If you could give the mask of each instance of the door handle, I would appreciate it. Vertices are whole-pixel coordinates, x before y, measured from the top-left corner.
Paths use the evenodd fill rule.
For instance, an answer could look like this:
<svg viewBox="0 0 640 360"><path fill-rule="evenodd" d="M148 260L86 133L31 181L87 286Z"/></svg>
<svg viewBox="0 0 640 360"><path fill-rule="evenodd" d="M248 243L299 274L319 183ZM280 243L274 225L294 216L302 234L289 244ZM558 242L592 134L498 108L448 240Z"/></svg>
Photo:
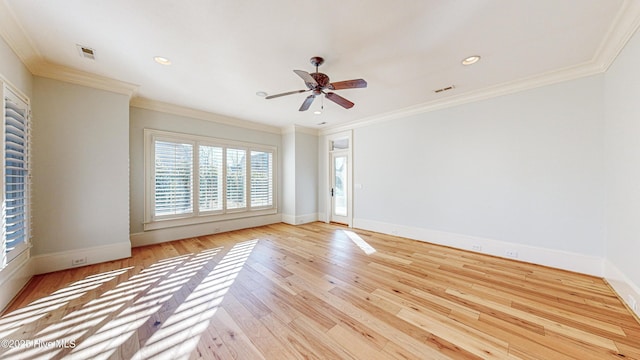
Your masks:
<svg viewBox="0 0 640 360"><path fill-rule="evenodd" d="M331 188L331 197L334 197L334 188Z"/></svg>

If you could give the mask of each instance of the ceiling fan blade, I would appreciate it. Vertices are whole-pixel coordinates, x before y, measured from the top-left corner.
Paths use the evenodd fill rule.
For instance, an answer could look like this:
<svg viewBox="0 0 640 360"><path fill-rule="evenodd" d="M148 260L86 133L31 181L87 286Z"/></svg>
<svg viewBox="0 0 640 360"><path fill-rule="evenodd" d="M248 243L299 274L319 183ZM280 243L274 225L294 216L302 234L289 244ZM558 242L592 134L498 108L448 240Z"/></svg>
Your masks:
<svg viewBox="0 0 640 360"><path fill-rule="evenodd" d="M302 70L293 70L294 72L304 80L306 85L311 89L316 87L318 84L314 78L307 72Z"/></svg>
<svg viewBox="0 0 640 360"><path fill-rule="evenodd" d="M326 95L326 98L347 109L354 107L354 103L332 92L328 92Z"/></svg>
<svg viewBox="0 0 640 360"><path fill-rule="evenodd" d="M310 90L295 90L297 91L292 91L278 94L266 96L265 99L270 99L288 95L300 93L305 92Z"/></svg>
<svg viewBox="0 0 640 360"><path fill-rule="evenodd" d="M336 82L329 84L328 89L333 90L347 89L354 88L366 88L367 86L367 82L363 79L352 79L354 80L349 80Z"/></svg>
<svg viewBox="0 0 640 360"><path fill-rule="evenodd" d="M315 95L311 94L313 95L309 95L304 101L299 109L299 111L306 111L310 106L315 98Z"/></svg>

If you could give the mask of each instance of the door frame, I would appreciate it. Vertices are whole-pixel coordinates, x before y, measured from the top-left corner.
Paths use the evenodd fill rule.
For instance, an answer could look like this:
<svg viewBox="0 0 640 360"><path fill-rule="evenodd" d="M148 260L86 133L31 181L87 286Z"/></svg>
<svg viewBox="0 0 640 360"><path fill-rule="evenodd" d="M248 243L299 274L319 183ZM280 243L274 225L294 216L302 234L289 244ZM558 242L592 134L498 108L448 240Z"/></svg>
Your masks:
<svg viewBox="0 0 640 360"><path fill-rule="evenodd" d="M347 208L346 225L353 228L353 215L354 211L353 190L353 141L352 130L328 135L326 139L327 159L326 163L327 175L327 188L325 193L326 205L326 222L329 223L332 221L333 207L333 203L331 195L331 188L333 181L332 177L333 173L332 169L333 155L334 152L342 152L347 154L347 184L345 185L347 190ZM348 149L344 149L332 150L334 142L340 140L348 140Z"/></svg>

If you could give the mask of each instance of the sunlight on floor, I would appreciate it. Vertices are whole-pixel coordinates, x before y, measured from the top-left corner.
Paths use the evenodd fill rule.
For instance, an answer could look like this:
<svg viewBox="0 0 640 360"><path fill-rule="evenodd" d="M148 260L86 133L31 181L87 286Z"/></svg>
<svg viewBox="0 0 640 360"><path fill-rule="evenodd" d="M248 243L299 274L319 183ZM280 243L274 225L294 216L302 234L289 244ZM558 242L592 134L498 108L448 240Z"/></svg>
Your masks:
<svg viewBox="0 0 640 360"><path fill-rule="evenodd" d="M344 230L342 231L363 251L366 255L370 255L376 252L376 249L374 248L363 239L356 233L352 231Z"/></svg>
<svg viewBox="0 0 640 360"><path fill-rule="evenodd" d="M0 339L6 339L11 338L11 334L19 328L28 324L33 323L45 316L50 312L68 304L71 300L81 297L89 291L113 280L118 276L125 273L133 267L129 267L90 276L82 280L77 281L72 284L34 302L25 307L4 315L0 320Z"/></svg>
<svg viewBox="0 0 640 360"><path fill-rule="evenodd" d="M249 256L257 242L257 240L243 242L235 245L196 288L187 297L161 325L132 359L145 359L156 356L174 359L188 359L191 352L196 348L201 334L207 327L209 322Z"/></svg>
<svg viewBox="0 0 640 360"><path fill-rule="evenodd" d="M112 281L135 268L129 267L87 277L0 318L0 339L20 339L19 329L44 321L46 325L29 340L27 344L55 344L55 346L29 346L0 349L0 358L14 360L61 357L83 359L99 359L131 357L131 353L123 354L122 349L139 349L133 358L142 359L157 357L176 359L187 358L197 345L201 334L208 326L209 322L250 255L258 240L251 240L236 244L220 259L225 249L221 247L162 260L143 269L120 283ZM105 288L97 298L74 300L101 286ZM50 318L49 312L64 306L69 308L60 319Z"/></svg>

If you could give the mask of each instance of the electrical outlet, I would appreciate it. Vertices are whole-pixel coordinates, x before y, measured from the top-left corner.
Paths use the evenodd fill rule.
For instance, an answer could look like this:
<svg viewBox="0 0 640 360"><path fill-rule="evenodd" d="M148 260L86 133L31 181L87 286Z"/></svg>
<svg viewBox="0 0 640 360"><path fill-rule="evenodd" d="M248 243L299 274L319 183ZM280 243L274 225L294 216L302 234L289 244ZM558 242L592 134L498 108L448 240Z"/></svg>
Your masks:
<svg viewBox="0 0 640 360"><path fill-rule="evenodd" d="M506 256L513 258L518 258L518 252L515 250L507 250L506 252Z"/></svg>
<svg viewBox="0 0 640 360"><path fill-rule="evenodd" d="M638 311L638 307L636 299L631 295L628 295L628 303L630 308L634 311Z"/></svg>
<svg viewBox="0 0 640 360"><path fill-rule="evenodd" d="M84 258L80 258L72 259L72 266L77 266L82 265L87 263L87 257L82 257Z"/></svg>
<svg viewBox="0 0 640 360"><path fill-rule="evenodd" d="M482 250L482 246L476 244L471 246L472 251L481 252Z"/></svg>

